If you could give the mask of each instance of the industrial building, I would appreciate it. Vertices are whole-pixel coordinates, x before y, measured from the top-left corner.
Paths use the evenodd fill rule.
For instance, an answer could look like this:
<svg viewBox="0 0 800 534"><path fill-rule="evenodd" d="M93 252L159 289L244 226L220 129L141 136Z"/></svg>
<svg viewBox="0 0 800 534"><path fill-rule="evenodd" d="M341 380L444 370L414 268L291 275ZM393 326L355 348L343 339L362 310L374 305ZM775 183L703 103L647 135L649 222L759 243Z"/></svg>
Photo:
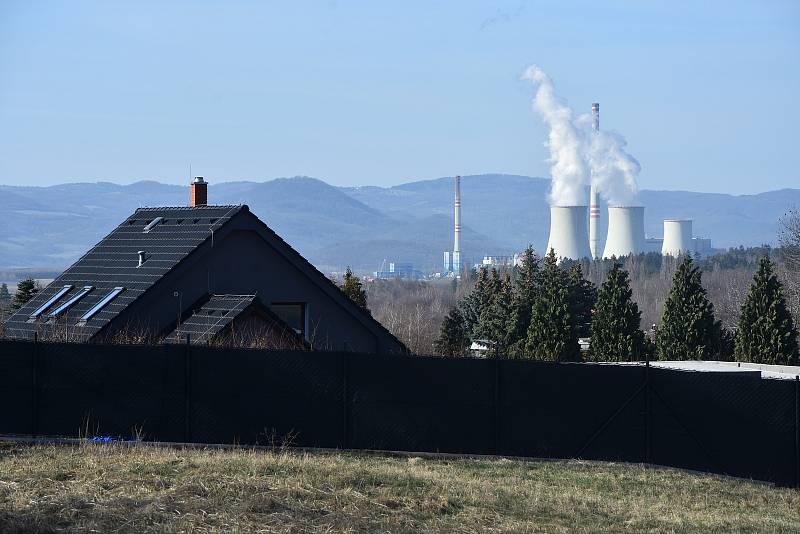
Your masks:
<svg viewBox="0 0 800 534"><path fill-rule="evenodd" d="M407 262L390 262L388 270L375 272L375 278L387 280L392 279L417 280L424 278L424 273L415 269L413 263Z"/></svg>
<svg viewBox="0 0 800 534"><path fill-rule="evenodd" d="M483 267L490 268L501 268L505 267L509 268L514 267L518 263L520 255L516 253L512 255L485 255L480 263L475 266L477 268Z"/></svg>
<svg viewBox="0 0 800 534"><path fill-rule="evenodd" d="M589 205L563 206L550 206L551 222L547 248L548 252L552 249L559 259L604 258L621 257L640 253L655 252L672 256L688 253L701 256L709 255L712 251L711 239L692 237L692 219L668 219L664 221L664 238L646 238L644 230L644 206L608 206L608 229L603 252L599 251L598 224L601 213L599 206L597 189L593 184L590 188ZM592 103L592 125L594 133L599 131L599 103Z"/></svg>
<svg viewBox="0 0 800 534"><path fill-rule="evenodd" d="M243 205L213 206L207 205L207 184L200 176L192 182L190 206L139 208L5 322L6 337L24 339L49 339L75 341L112 341L121 336L134 336L139 339L174 341L212 343L232 334L256 331L261 341L270 340L279 347L345 350L367 353L406 353L404 345L362 308L353 303L342 291Z"/></svg>

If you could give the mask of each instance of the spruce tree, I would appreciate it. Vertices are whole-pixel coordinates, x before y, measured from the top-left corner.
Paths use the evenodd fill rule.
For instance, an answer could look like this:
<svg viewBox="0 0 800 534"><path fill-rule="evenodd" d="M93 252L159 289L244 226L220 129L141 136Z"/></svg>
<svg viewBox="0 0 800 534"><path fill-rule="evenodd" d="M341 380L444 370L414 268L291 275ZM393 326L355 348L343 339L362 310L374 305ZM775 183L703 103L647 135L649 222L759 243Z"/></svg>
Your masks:
<svg viewBox="0 0 800 534"><path fill-rule="evenodd" d="M797 333L783 295L782 285L774 273L774 264L765 256L760 262L747 296L742 306L735 345L735 360L757 363L784 365L793 365L797 361L798 355Z"/></svg>
<svg viewBox="0 0 800 534"><path fill-rule="evenodd" d="M481 267L477 274L477 279L472 290L460 303L460 308L470 340L474 341L480 338L480 333L478 328L482 311L490 305L492 300L494 291L493 282L486 267Z"/></svg>
<svg viewBox="0 0 800 534"><path fill-rule="evenodd" d="M6 283L2 283L1 285L0 283L0 304L4 304L11 300L11 296Z"/></svg>
<svg viewBox="0 0 800 534"><path fill-rule="evenodd" d="M513 346L512 351L519 354L523 352L533 306L540 282L540 273L539 260L534 251L533 247L529 245L522 254L520 264L515 267L515 278L513 291L512 314L509 337L509 343Z"/></svg>
<svg viewBox="0 0 800 534"><path fill-rule="evenodd" d="M450 311L443 321L439 336L434 344L435 351L439 354L446 356L465 356L470 346L470 340L465 326L465 322L458 306L454 306Z"/></svg>
<svg viewBox="0 0 800 534"><path fill-rule="evenodd" d="M541 272L541 283L532 308L525 349L526 356L532 359L547 361L580 361L580 354L574 320L570 312L570 286L568 276L559 266L552 248L545 258Z"/></svg>
<svg viewBox="0 0 800 534"><path fill-rule="evenodd" d="M354 275L350 267L348 266L343 277L342 283L340 287L343 293L358 306L367 311L368 311L366 293L359 278Z"/></svg>
<svg viewBox="0 0 800 534"><path fill-rule="evenodd" d="M510 276L506 273L502 279L496 270L492 268L492 275L490 280L491 298L487 306L482 309L476 331L476 338L488 341L493 348L496 357L507 353L509 342L509 337L512 315L512 287Z"/></svg>
<svg viewBox="0 0 800 534"><path fill-rule="evenodd" d="M612 266L598 293L596 311L591 326L591 360L596 361L638 361L646 355L645 337L640 328L641 313L636 303L631 300L632 293L628 274L615 259Z"/></svg>
<svg viewBox="0 0 800 534"><path fill-rule="evenodd" d="M19 281L17 286L17 290L12 301L12 308L16 310L20 308L34 297L38 291L38 287L34 279L30 278Z"/></svg>
<svg viewBox="0 0 800 534"><path fill-rule="evenodd" d="M575 323L576 333L579 338L590 336L592 317L592 312L595 307L597 298L597 289L592 282L584 278L580 262L575 262L570 269L569 274L570 300L570 311Z"/></svg>
<svg viewBox="0 0 800 534"><path fill-rule="evenodd" d="M657 336L657 348L659 360L704 360L715 359L718 354L721 324L715 320L713 304L708 300L706 292L701 283L701 271L694 264L690 256L686 255L677 268L673 280L673 285L665 303L661 324Z"/></svg>

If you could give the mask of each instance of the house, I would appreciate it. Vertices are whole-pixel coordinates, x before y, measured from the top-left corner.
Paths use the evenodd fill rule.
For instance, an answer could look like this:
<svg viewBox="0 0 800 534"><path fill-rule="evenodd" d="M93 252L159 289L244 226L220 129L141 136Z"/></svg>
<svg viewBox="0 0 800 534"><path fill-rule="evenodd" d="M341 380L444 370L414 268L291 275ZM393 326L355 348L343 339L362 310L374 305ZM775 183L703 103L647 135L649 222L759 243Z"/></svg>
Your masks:
<svg viewBox="0 0 800 534"><path fill-rule="evenodd" d="M190 343L213 343L222 339L245 335L259 340L258 346L286 346L294 348L300 344L316 350L343 350L368 353L406 353L405 346L363 309L354 304L335 285L243 205L206 206L207 184L200 176L191 184L190 206L139 208L4 323L7 337L84 341L111 341L124 337L185 342L187 335Z"/></svg>

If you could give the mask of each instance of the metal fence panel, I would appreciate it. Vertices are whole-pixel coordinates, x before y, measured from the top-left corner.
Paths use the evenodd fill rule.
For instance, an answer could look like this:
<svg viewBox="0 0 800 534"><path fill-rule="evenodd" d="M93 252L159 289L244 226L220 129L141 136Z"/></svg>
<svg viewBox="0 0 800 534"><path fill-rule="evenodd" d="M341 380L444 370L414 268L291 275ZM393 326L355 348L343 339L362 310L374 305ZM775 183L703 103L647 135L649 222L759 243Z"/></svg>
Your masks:
<svg viewBox="0 0 800 534"><path fill-rule="evenodd" d="M294 351L261 351L257 350L204 347L191 347L189 351L191 412L189 441L210 442L333 447L341 446L342 422L341 358L335 353L318 353Z"/></svg>
<svg viewBox="0 0 800 534"><path fill-rule="evenodd" d="M354 448L465 453L489 453L494 452L493 361L483 360L406 357L381 357L354 354L349 357L348 384L348 397L352 403L350 422L350 446Z"/></svg>
<svg viewBox="0 0 800 534"><path fill-rule="evenodd" d="M655 463L773 481L785 485L794 485L795 425L795 385L793 381L767 379L735 373L716 373L653 369L653 459Z"/></svg>
<svg viewBox="0 0 800 534"><path fill-rule="evenodd" d="M145 437L164 440L177 440L180 436L173 427L181 428L183 404L180 364L168 347L89 345L58 343L39 343L38 347L39 359L39 425L43 434L69 436L112 436L130 439L141 433Z"/></svg>
<svg viewBox="0 0 800 534"><path fill-rule="evenodd" d="M0 341L0 415L0 433L13 434L32 434L36 433L33 408L35 400L34 385L36 378L34 374L35 356L35 343L23 341Z"/></svg>
<svg viewBox="0 0 800 534"><path fill-rule="evenodd" d="M643 453L644 397L641 389L644 382L644 369L636 366L622 366L575 364L558 364L512 360L501 362L500 413L500 436L501 452L513 455L550 457L571 457L640 460Z"/></svg>

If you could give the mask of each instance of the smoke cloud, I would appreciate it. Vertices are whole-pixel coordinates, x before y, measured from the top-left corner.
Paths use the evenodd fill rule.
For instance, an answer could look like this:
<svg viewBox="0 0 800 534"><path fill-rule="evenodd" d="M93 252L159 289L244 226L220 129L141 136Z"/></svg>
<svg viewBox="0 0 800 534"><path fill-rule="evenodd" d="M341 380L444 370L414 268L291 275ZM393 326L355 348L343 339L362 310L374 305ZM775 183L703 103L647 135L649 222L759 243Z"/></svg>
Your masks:
<svg viewBox="0 0 800 534"><path fill-rule="evenodd" d="M541 116L549 130L548 139L545 145L550 151L551 181L550 204L563 206L587 204L586 185L595 185L599 194L611 205L630 205L635 202L638 190L637 179L641 167L637 160L625 150L627 143L624 137L616 133L604 131L593 132L590 114L575 115L574 111L556 93L552 80L540 67L533 65L528 67L522 77L533 82L537 89L531 106Z"/></svg>

